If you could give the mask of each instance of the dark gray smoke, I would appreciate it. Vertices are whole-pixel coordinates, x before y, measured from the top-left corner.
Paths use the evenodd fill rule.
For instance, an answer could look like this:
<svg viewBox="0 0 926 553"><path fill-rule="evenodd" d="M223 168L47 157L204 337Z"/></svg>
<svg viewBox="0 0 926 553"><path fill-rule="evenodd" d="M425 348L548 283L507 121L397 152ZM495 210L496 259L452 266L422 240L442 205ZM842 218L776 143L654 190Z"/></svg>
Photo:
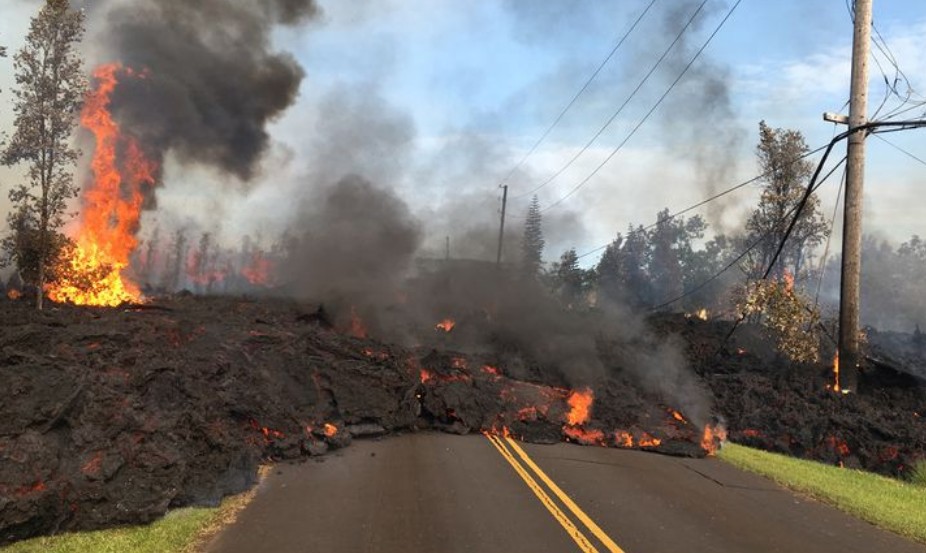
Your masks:
<svg viewBox="0 0 926 553"><path fill-rule="evenodd" d="M115 60L146 74L144 79L123 79L114 95L113 108L118 120L138 138L151 156L159 162L167 151L172 151L181 161L209 164L245 180L253 175L255 165L270 140L265 126L295 101L304 72L291 55L272 51L271 33L275 25L295 25L315 15L318 10L313 0L159 0L155 2L131 2L114 5L107 15L107 28L101 35L106 42L105 51Z"/></svg>
<svg viewBox="0 0 926 553"><path fill-rule="evenodd" d="M738 123L730 92L730 69L711 59L706 50L688 70L680 83L669 95L659 111L665 131L663 135L671 146L674 154L683 156L694 164L696 183L706 198L732 185L736 170L738 147L747 134ZM686 31L665 63L661 72L663 84L667 86L682 72L725 13L724 5L709 2ZM661 42L653 48L660 52L681 31L701 2L696 0L685 0L672 3L663 20L663 33L656 35ZM716 232L725 231L724 215L735 198L727 197L708 203L706 207L706 218Z"/></svg>
<svg viewBox="0 0 926 553"><path fill-rule="evenodd" d="M290 290L299 297L323 302L340 308L349 305L363 311L366 319L384 306L393 305L398 301L399 286L410 268L421 239L420 227L404 202L390 190L378 188L361 176L347 175L308 200L298 221L294 222L295 242L290 246L289 259L283 271Z"/></svg>

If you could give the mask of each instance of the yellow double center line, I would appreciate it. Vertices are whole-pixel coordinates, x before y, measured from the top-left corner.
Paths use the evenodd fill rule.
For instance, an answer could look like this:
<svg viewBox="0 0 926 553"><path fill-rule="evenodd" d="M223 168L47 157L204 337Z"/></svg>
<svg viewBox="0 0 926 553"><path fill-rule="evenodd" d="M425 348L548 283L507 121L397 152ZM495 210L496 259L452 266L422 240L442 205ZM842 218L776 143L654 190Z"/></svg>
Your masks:
<svg viewBox="0 0 926 553"><path fill-rule="evenodd" d="M487 433L483 433L487 438L511 466L557 521L562 525L566 532L575 542L581 551L588 553L598 553L598 550L586 536L571 520L530 473L531 470L562 503L604 546L610 553L625 553L552 479L551 480L515 441L507 437L503 438ZM524 462L523 466L513 454L512 451Z"/></svg>

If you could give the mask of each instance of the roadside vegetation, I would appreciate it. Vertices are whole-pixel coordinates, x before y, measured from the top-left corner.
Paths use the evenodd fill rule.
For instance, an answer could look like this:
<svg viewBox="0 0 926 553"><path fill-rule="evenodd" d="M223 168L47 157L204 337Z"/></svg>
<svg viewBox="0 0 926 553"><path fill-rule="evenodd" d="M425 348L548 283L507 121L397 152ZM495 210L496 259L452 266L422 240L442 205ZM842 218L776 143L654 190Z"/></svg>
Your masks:
<svg viewBox="0 0 926 553"><path fill-rule="evenodd" d="M731 443L726 443L720 453L719 458L737 467L765 476L782 485L798 492L803 493L875 525L926 544L926 460L919 463L909 483L858 470L846 469L817 462L792 458L784 455L762 451Z"/></svg>
<svg viewBox="0 0 926 553"><path fill-rule="evenodd" d="M195 507L179 509L170 512L163 518L148 525L125 527L89 532L72 533L26 540L1 549L5 553L197 553L225 526L233 522L238 513L250 502L256 492L252 490L223 500L219 507L211 508Z"/></svg>

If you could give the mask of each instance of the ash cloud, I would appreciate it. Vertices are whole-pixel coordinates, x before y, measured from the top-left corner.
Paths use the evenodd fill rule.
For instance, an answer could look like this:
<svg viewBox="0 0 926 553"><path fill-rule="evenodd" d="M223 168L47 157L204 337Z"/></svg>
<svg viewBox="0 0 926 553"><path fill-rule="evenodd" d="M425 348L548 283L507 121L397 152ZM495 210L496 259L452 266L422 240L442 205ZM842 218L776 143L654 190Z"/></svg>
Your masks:
<svg viewBox="0 0 926 553"><path fill-rule="evenodd" d="M105 43L103 54L136 70L147 74L143 79L124 79L114 94L113 109L117 117L144 145L150 155L160 162L169 150L182 162L212 165L245 181L253 176L257 162L268 146L270 138L265 126L295 101L304 72L292 55L272 50L271 34L275 25L297 25L315 16L319 11L313 0L277 0L254 2L239 0L160 0L156 2L134 2L113 4L106 14L104 28L98 35Z"/></svg>

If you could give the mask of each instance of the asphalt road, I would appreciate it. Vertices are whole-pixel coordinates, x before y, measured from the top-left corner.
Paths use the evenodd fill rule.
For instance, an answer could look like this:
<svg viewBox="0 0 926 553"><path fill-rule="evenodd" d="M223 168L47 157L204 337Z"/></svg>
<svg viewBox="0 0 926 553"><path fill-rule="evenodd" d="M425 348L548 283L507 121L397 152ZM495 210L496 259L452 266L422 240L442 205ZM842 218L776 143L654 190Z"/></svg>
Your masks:
<svg viewBox="0 0 926 553"><path fill-rule="evenodd" d="M411 552L522 552L623 551L627 553L700 552L926 553L926 548L857 520L814 501L790 494L764 478L739 471L716 459L681 459L640 452L561 444L550 446L516 444L480 435L462 436L422 433L374 441L360 441L321 462L311 461L298 465L279 465L263 483L257 496L233 525L221 532L208 548L208 553Z"/></svg>

